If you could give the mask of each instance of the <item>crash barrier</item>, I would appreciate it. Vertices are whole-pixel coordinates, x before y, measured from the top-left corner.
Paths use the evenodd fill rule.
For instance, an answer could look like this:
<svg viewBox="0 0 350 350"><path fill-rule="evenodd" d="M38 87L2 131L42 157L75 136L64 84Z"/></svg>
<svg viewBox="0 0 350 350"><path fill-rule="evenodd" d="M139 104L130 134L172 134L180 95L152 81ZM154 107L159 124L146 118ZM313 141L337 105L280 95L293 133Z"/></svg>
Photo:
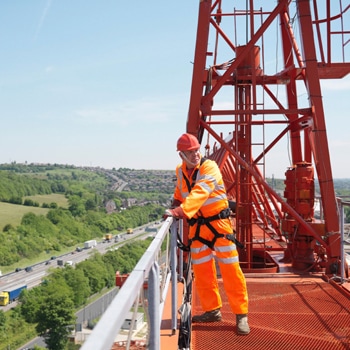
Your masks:
<svg viewBox="0 0 350 350"><path fill-rule="evenodd" d="M126 349L128 349L132 340L131 338L137 316L138 307L143 306L147 323L147 349L154 350L160 350L160 329L164 305L169 287L171 285L172 310L171 315L172 328L174 332L177 327L177 284L169 281L177 281L182 278L183 264L183 257L181 252L179 255L179 262L177 255L177 233L182 234L182 220L174 220L169 216L164 222L148 248L134 269L125 281L117 294L87 339L82 346L80 350L102 350L111 349L114 343L120 341L126 344ZM132 318L130 322L130 329L124 337L127 338L118 340L125 321L129 316L132 309ZM150 298L144 299L145 284L147 284L147 294ZM163 242L166 242L166 251L162 253L162 248ZM179 266L178 270L181 275L177 275L176 266Z"/></svg>

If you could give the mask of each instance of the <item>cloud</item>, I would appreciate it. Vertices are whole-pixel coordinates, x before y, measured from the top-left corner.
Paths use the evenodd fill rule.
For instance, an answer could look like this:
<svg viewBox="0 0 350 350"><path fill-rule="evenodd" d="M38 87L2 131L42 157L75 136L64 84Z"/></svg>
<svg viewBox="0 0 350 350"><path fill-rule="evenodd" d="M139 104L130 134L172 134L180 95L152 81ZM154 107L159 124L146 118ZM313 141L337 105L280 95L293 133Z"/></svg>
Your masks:
<svg viewBox="0 0 350 350"><path fill-rule="evenodd" d="M35 41L38 37L40 32L46 17L48 13L48 12L53 0L47 0L47 2L40 19L39 21L35 35Z"/></svg>
<svg viewBox="0 0 350 350"><path fill-rule="evenodd" d="M54 69L54 67L52 66L48 66L45 68L45 72L48 73L52 72Z"/></svg>
<svg viewBox="0 0 350 350"><path fill-rule="evenodd" d="M116 105L100 107L84 108L77 110L75 113L82 121L90 123L107 124L116 124L120 126L128 126L137 123L165 123L171 119L176 112L176 106L174 106L175 102L170 99L167 100L163 98L161 100L153 98L141 98L138 100L134 100Z"/></svg>

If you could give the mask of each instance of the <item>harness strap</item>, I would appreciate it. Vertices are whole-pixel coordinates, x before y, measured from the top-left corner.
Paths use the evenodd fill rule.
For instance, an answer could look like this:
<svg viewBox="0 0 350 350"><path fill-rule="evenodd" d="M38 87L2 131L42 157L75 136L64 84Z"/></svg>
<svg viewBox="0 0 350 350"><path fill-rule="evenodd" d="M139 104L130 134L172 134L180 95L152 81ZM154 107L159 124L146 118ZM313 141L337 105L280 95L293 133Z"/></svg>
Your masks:
<svg viewBox="0 0 350 350"><path fill-rule="evenodd" d="M208 223L215 220L228 218L230 215L230 210L231 209L228 208L224 209L219 213L215 215L208 217L199 216L196 218L192 218L187 220L190 226L193 226L196 222L199 225L207 224Z"/></svg>
<svg viewBox="0 0 350 350"><path fill-rule="evenodd" d="M196 168L193 173L191 177L191 184L190 182L186 175L184 173L183 176L184 178L189 192L191 192L192 188L194 187L196 178L199 170L199 168ZM208 159L204 157L202 157L200 161L200 166Z"/></svg>
<svg viewBox="0 0 350 350"><path fill-rule="evenodd" d="M234 231L232 234L222 234L217 232L217 230L209 223L212 221L226 218L230 216L230 210L231 209L227 208L223 210L218 214L207 218L201 216L197 218L193 218L187 220L190 226L194 226L197 222L197 226L194 238L190 240L188 245L185 245L181 240L179 233L177 234L178 238L177 243L178 248L184 251L190 251L190 248L192 241L197 240L211 248L212 250L214 246L217 239L224 237L229 240L236 244L240 249L244 249L244 245L236 239ZM211 241L205 239L200 236L200 229L202 225L206 225L211 231L214 235L214 237Z"/></svg>
<svg viewBox="0 0 350 350"><path fill-rule="evenodd" d="M211 221L215 221L215 220L228 218L230 215L230 209L226 208L219 213L213 216L208 217L204 217L200 216L196 218L192 218L188 220L189 225L191 226L195 225L196 222L197 224L196 231L193 239L191 240L190 241L190 245L193 240L197 240L208 246L209 248L213 249L214 246L217 239L220 238L225 237L225 235L217 232L217 231L210 223ZM213 239L210 241L200 237L200 229L202 225L206 225L214 235Z"/></svg>
<svg viewBox="0 0 350 350"><path fill-rule="evenodd" d="M187 252L190 251L190 243L189 245L185 245L181 239L180 234L179 236L179 232L177 232L177 247L182 250Z"/></svg>
<svg viewBox="0 0 350 350"><path fill-rule="evenodd" d="M226 236L223 234L221 234L216 231L212 225L208 222L207 221L206 225L213 233L214 234L214 238L210 241L205 239L200 236L200 230L201 224L198 223L195 234L194 238L191 241L190 239L190 243L195 240L197 240L208 246L209 248L213 249L214 246L217 239Z"/></svg>

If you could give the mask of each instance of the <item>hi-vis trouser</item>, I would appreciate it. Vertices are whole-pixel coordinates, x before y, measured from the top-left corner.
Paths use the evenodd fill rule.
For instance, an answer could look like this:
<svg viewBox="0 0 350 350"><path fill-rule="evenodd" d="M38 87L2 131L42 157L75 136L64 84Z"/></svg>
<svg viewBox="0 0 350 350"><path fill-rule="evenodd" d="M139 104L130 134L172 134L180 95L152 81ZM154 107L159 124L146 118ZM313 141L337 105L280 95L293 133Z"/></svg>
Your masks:
<svg viewBox="0 0 350 350"><path fill-rule="evenodd" d="M209 311L223 307L216 277L216 269L214 255L214 251L218 262L225 290L233 313L238 314L248 314L248 297L245 278L239 264L239 259L236 245L231 241L224 237L217 239L214 245L213 250L203 243L197 240L191 241L191 255L196 287L201 305L204 311Z"/></svg>

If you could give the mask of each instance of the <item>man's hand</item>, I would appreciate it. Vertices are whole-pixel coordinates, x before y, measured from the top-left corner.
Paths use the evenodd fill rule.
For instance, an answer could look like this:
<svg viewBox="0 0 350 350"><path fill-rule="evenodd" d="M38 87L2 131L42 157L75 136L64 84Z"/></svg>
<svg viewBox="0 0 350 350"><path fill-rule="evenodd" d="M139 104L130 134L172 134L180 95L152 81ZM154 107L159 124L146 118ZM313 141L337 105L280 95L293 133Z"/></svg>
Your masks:
<svg viewBox="0 0 350 350"><path fill-rule="evenodd" d="M167 209L163 217L166 218L170 216L175 218L176 219L182 219L184 217L184 213L182 208L180 207L182 206L179 206L173 209Z"/></svg>
<svg viewBox="0 0 350 350"><path fill-rule="evenodd" d="M180 200L174 199L171 205L170 209L173 209L181 205L182 202Z"/></svg>

